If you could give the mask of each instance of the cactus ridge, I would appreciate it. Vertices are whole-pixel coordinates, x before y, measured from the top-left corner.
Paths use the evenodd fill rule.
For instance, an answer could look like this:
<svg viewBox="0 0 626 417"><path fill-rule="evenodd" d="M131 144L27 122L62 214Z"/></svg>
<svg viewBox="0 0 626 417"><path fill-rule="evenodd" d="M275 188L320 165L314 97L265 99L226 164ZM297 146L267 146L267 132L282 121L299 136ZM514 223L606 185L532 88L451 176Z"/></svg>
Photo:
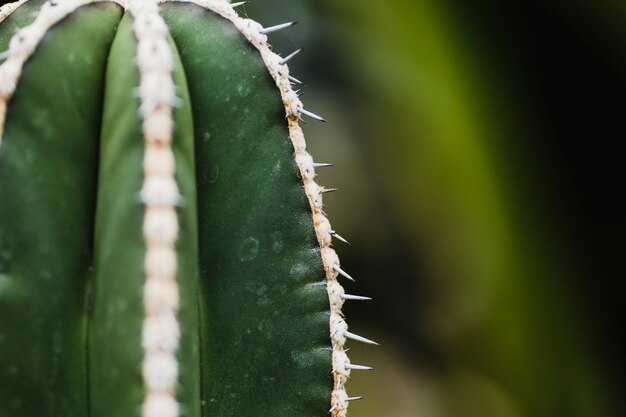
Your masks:
<svg viewBox="0 0 626 417"><path fill-rule="evenodd" d="M286 64L299 50L283 59L271 50L263 26L252 20L241 18L227 2L222 0L194 0L193 2L231 21L248 41L260 52L264 62L279 88L288 119L290 136L295 152L295 158L304 183L304 187L312 209L314 223L326 274L327 288L330 304L330 337L333 350L332 357L334 387L331 397L331 406L330 411L334 417L343 417L347 414L348 400L345 385L350 375L350 370L347 366L350 362L344 348L346 340L347 325L342 312L344 290L337 280L340 263L337 254L331 247L331 226L323 211L323 203L322 196L325 190L314 181L316 175L313 158L306 150L306 143L299 121L305 109L297 94L293 89L289 77L289 70Z"/></svg>
<svg viewBox="0 0 626 417"><path fill-rule="evenodd" d="M316 164L307 150L303 132L299 124L303 116L323 121L324 119L307 110L292 87L295 78L290 75L287 64L300 50L283 58L272 51L267 38L269 33L288 27L293 23L266 28L253 20L242 18L226 0L139 0L113 1L127 10L133 18L132 26L136 41L141 127L144 140L142 202L144 206L143 229L145 252L144 314L142 335L144 400L142 410L143 417L177 417L180 411L176 393L180 370L177 355L181 334L180 325L177 318L180 298L177 276L179 260L176 249L180 226L178 209L181 204L181 195L175 174L177 169L172 142L176 119L173 115L177 100L174 73L178 60L166 21L160 13L159 5L165 3L192 3L230 22L259 53L266 68L279 90L286 115L290 140L295 154L295 161L310 208L316 237L325 274L325 285L330 307L329 332L332 351L331 361L333 381L329 412L335 417L345 417L349 401L361 398L348 396L344 387L352 370L366 370L371 368L350 363L344 348L347 338L367 343L376 343L350 332L341 309L346 299L365 300L369 298L347 295L338 281L340 275L353 280L341 267L338 256L331 246L333 237L341 241L346 241L334 232L323 210L323 194L332 191L315 183L316 167L325 167L331 164ZM0 69L0 147L2 139L8 104L16 90L24 66L48 31L63 19L82 6L108 0L53 0L45 3L32 24L23 28L13 37ZM4 20L29 0L23 0L0 7L0 22Z"/></svg>
<svg viewBox="0 0 626 417"><path fill-rule="evenodd" d="M179 226L176 206L181 202L178 187L175 177L175 160L171 145L174 122L172 112L176 97L175 86L172 74L174 67L174 57L167 40L168 33L166 24L161 16L156 2L147 0L131 1L127 7L134 20L133 28L137 43L137 61L140 77L139 89L145 146L144 167L144 180L140 196L145 206L145 212L143 232L146 246L145 260L146 280L144 288L144 301L145 315L142 333L142 345L144 350L143 367L143 376L146 395L143 405L143 417L155 416L161 413L166 416L177 416L178 404L175 394L179 371L176 355L180 342L180 331L177 314L180 297L176 280L177 270L177 255L175 247Z"/></svg>

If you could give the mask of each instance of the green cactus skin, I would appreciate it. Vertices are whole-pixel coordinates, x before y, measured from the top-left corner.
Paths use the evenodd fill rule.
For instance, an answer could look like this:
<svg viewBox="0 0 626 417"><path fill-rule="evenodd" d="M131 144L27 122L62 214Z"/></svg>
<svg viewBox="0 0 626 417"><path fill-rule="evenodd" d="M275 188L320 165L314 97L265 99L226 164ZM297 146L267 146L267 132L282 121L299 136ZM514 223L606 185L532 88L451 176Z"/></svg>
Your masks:
<svg viewBox="0 0 626 417"><path fill-rule="evenodd" d="M349 399L343 387L352 368L343 349L346 338L360 338L348 332L340 310L345 296L336 278L343 273L330 243L332 230L321 209L322 188L314 184L314 164L307 153L298 120L306 112L289 85L287 66L269 50L260 24L239 18L225 0L162 3L158 9L154 0L130 0L125 11L117 2L66 0L62 5L32 0L0 8L0 50L10 50L0 68L0 373L0 417L92 417L140 415L144 417L289 416L345 416ZM31 35L63 6L68 15L49 25L27 55ZM167 179L169 160L162 155L171 155L176 205L171 200L167 182L151 189L151 179ZM176 87L176 101L166 99L169 84ZM151 53L169 59L150 61ZM151 323L170 323L156 329Z"/></svg>
<svg viewBox="0 0 626 417"><path fill-rule="evenodd" d="M316 284L325 274L307 200L289 142L285 141L289 136L280 95L257 52L228 21L195 5L172 3L163 6L163 15L177 44L186 70L193 105L198 159L198 178L209 179L198 183L200 222L200 253L202 297L203 340L214 341L202 345L201 351L204 362L203 389L209 415L250 414L261 415L270 408L277 415L323 415L327 413L332 379L329 370L331 352L328 348L328 297L325 288ZM263 405L241 401L242 397L264 398ZM211 76L207 77L206 68L212 68ZM233 79L232 83L224 85L225 79ZM277 306L283 306L278 314Z"/></svg>
<svg viewBox="0 0 626 417"><path fill-rule="evenodd" d="M87 411L86 318L87 283L92 273L93 231L97 184L99 127L102 110L102 82L108 51L121 15L120 7L112 4L103 4L79 10L62 24L52 29L24 70L19 87L9 106L6 127L0 151L0 356L0 416L85 416ZM32 8L25 6L14 16L22 21L32 16ZM67 54L58 53L68 47L81 60L74 60ZM95 34L87 43L82 35L87 32ZM1 50L7 50L4 41Z"/></svg>
<svg viewBox="0 0 626 417"><path fill-rule="evenodd" d="M144 144L142 140L141 121L137 116L140 101L134 92L139 82L139 74L136 68L128 68L127 63L134 61L136 54L136 42L132 28L132 17L126 14L120 23L109 55L104 102L96 226L94 310L90 320L90 395L93 417L125 414L140 405L145 394L139 365L142 361L141 336L143 317L142 295L145 277L143 263L145 248L142 232L143 207L138 200L138 191L142 188ZM200 398L198 336L198 266L196 196L193 125L184 73L179 63L175 68L174 75L179 97L182 103L174 113L175 126L173 148L176 159L176 174L184 204L178 210L180 229L177 247L178 263L178 279L181 301L178 316L183 334L178 352L180 370L178 399L185 405L187 416L199 416ZM111 344L112 339L120 342Z"/></svg>

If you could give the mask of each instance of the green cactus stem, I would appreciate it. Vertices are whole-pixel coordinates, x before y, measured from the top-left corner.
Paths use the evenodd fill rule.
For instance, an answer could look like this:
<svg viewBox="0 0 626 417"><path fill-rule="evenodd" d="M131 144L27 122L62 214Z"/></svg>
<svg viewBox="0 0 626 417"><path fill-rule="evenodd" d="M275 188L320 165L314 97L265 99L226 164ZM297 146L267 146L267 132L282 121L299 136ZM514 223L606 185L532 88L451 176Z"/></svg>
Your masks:
<svg viewBox="0 0 626 417"><path fill-rule="evenodd" d="M344 387L351 371L371 368L351 364L344 350L346 339L375 343L348 331L341 309L344 301L368 299L345 294L337 278L353 279L341 268L331 241L335 235L323 211L322 195L328 190L315 183L315 169L329 164L315 164L308 153L299 121L303 117L324 120L304 108L293 88L287 62L294 54L281 57L270 50L266 35L291 26L286 24L266 28L243 17L226 0L160 1L28 0L0 6L0 104L0 413L0 417L114 417L323 416L344 417L350 400Z"/></svg>

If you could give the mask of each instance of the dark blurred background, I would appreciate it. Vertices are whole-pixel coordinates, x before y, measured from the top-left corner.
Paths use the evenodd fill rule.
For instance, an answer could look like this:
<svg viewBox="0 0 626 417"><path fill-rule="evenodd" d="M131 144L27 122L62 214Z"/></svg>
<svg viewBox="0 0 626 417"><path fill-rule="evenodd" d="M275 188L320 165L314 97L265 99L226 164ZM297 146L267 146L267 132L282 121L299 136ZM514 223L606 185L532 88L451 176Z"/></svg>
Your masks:
<svg viewBox="0 0 626 417"><path fill-rule="evenodd" d="M570 1L548 0L390 0L374 2L351 0L253 0L241 9L266 26L297 19L299 26L270 37L276 51L285 54L302 45L307 49L292 65L292 74L306 82L303 99L308 108L330 119L329 126L309 123L305 128L311 152L318 161L338 164L320 174L320 184L339 187L342 192L326 197L327 211L335 229L352 242L352 247L337 247L345 267L359 282L345 285L351 293L373 295L374 303L352 303L346 308L351 330L382 342L380 348L351 344L352 361L376 367L373 373L354 372L349 394L367 396L351 406L351 415L365 417L418 417L625 416L623 313L625 297L624 151L621 144L626 138L626 2L619 0Z"/></svg>
<svg viewBox="0 0 626 417"><path fill-rule="evenodd" d="M351 343L351 360L377 368L373 373L354 372L349 394L367 396L351 406L351 415L363 417L617 417L626 416L624 342L626 227L624 142L626 135L626 3L622 0L391 0L366 2L354 0L253 0L241 10L266 26L297 19L299 26L270 36L276 51L286 54L303 45L306 49L291 66L293 75L306 82L303 99L309 109L330 119L329 126L310 122L304 129L315 160L338 164L320 174L319 183L340 188L342 192L326 197L327 211L335 229L353 243L351 247L337 246L343 265L359 282L345 285L350 293L374 296L374 303L351 303L345 308L352 330L381 342L380 349Z"/></svg>

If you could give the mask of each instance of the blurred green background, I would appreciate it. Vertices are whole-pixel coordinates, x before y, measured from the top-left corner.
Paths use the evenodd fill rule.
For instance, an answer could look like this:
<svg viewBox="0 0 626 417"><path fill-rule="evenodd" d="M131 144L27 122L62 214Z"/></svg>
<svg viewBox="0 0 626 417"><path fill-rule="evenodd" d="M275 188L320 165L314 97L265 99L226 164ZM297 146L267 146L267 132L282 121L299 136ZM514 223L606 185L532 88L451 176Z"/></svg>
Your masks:
<svg viewBox="0 0 626 417"><path fill-rule="evenodd" d="M624 164L626 69L626 3L617 0L575 1L512 1L392 0L369 2L350 0L254 0L241 9L266 26L297 19L298 26L270 37L276 51L286 54L303 45L306 51L291 65L293 75L305 81L303 101L309 109L329 119L329 126L309 123L305 128L311 152L318 161L338 164L320 174L320 184L339 187L342 192L326 197L327 211L335 229L351 241L353 247L337 247L345 268L357 278L358 284L346 283L347 292L374 296L373 304L351 303L346 309L351 330L380 341L381 349L351 344L352 362L375 366L374 373L354 373L348 393L367 397L351 406L351 415L365 417L418 417L625 416L623 343L624 277Z"/></svg>

